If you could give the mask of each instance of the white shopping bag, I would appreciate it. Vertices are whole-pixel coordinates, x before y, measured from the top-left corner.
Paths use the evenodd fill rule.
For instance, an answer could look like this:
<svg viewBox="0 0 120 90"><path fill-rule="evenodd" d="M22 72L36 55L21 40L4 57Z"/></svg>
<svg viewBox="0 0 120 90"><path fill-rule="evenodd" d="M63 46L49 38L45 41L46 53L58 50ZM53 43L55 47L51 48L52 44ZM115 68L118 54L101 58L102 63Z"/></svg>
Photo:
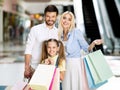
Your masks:
<svg viewBox="0 0 120 90"><path fill-rule="evenodd" d="M49 65L39 64L34 73L29 83L30 87L34 90L59 90L59 78L60 80L59 73L59 69L58 69L53 65Z"/></svg>

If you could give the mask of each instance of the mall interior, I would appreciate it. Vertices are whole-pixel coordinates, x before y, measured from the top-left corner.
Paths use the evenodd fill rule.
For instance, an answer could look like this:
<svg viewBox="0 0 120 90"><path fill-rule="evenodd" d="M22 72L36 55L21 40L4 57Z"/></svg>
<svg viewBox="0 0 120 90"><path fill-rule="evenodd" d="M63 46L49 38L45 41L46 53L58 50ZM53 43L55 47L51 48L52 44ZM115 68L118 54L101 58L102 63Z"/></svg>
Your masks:
<svg viewBox="0 0 120 90"><path fill-rule="evenodd" d="M120 0L0 0L0 90L11 90L10 88L14 85L19 81L23 81L24 77L24 53L26 41L31 27L38 24L42 23L44 20L44 9L47 5L52 4L56 5L59 11L58 19L56 22L56 26L58 25L58 21L61 14L65 11L71 11L74 13L76 22L76 27L80 29L83 33L88 43L92 42L94 40L99 38L103 39L104 43L97 47L96 45L96 49L101 49L105 57L105 59L110 67L113 73L113 77L110 78L107 83L96 89L97 90L120 90L120 31L119 33L120 27Z"/></svg>

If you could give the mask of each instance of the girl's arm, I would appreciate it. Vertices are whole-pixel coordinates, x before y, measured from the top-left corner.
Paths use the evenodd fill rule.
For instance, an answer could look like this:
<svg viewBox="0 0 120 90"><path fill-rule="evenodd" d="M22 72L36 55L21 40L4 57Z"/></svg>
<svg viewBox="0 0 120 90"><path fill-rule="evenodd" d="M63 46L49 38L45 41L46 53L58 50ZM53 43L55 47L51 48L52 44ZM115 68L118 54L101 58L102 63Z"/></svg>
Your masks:
<svg viewBox="0 0 120 90"><path fill-rule="evenodd" d="M62 60L61 64L59 65L58 66L58 67L60 71L60 80L63 81L65 73L65 60Z"/></svg>
<svg viewBox="0 0 120 90"><path fill-rule="evenodd" d="M60 71L60 80L63 81L64 79L65 71Z"/></svg>

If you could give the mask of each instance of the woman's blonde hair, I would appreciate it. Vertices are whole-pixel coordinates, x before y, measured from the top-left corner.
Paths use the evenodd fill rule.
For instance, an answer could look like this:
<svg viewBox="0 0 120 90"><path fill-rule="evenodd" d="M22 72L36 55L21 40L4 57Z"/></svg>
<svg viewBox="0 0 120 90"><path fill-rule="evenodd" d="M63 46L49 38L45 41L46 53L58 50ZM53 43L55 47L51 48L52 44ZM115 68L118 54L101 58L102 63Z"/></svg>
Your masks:
<svg viewBox="0 0 120 90"><path fill-rule="evenodd" d="M75 18L73 13L69 11L67 11L63 13L60 18L58 28L58 36L60 40L61 38L61 36L63 32L62 21L63 17L67 14L71 15L72 19L71 17L71 24L69 30L69 32L74 29L72 28L75 28Z"/></svg>

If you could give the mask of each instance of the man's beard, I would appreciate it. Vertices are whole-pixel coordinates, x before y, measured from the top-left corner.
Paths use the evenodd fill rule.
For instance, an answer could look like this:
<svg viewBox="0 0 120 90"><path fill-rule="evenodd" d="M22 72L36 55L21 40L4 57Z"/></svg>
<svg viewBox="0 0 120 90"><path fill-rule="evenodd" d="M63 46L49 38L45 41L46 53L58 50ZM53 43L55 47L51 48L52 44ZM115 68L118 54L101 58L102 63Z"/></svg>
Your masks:
<svg viewBox="0 0 120 90"><path fill-rule="evenodd" d="M47 23L46 24L49 26L53 26L55 23L56 22L52 20L52 24L50 20L49 20L45 22ZM49 22L50 22L50 23L49 24Z"/></svg>

